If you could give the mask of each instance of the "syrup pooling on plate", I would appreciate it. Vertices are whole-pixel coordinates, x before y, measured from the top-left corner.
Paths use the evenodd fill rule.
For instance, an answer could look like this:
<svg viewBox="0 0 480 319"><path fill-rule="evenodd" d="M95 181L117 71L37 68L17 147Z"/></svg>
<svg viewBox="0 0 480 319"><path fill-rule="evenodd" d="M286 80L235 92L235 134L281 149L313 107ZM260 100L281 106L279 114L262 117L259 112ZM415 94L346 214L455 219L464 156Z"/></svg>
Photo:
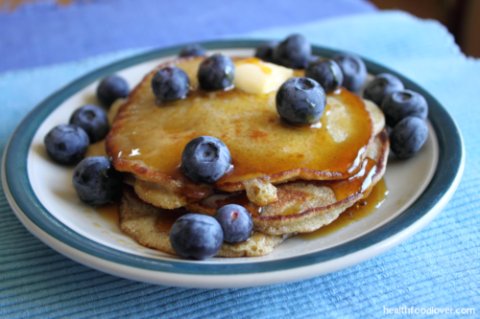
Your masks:
<svg viewBox="0 0 480 319"><path fill-rule="evenodd" d="M381 206L388 194L388 189L384 179L381 179L372 189L370 193L366 198L361 200L341 214L340 217L330 224L316 231L309 233L299 234L300 238L305 239L313 239L330 234L343 228L353 222L358 221L368 216ZM112 204L102 207L97 207L96 210L102 218L112 225L118 225L119 221L119 209L118 204ZM169 231L175 220L183 214L179 210L158 215L156 222L156 227L161 231ZM231 202L246 204L247 202L246 198L240 196L233 200L227 200L223 201L223 204L233 203ZM288 214L287 210L284 214Z"/></svg>
<svg viewBox="0 0 480 319"><path fill-rule="evenodd" d="M103 219L112 224L117 225L119 224L119 207L118 203L114 203L103 206L97 207L95 209L102 218Z"/></svg>
<svg viewBox="0 0 480 319"><path fill-rule="evenodd" d="M330 224L310 233L299 234L299 238L312 240L330 234L339 230L354 222L358 221L368 216L381 206L388 196L388 189L384 179L382 179L373 187L370 193L366 198L361 200L341 214L337 219Z"/></svg>
<svg viewBox="0 0 480 319"><path fill-rule="evenodd" d="M213 136L222 140L229 148L232 156L234 168L217 183L218 187L265 175L273 176L272 180L286 172L299 169L312 179L338 179L347 177L358 170L365 148L372 136L372 124L363 102L358 96L342 89L328 96L326 108L320 122L311 126L301 127L289 125L282 122L277 113L275 105L275 92L258 95L246 93L238 89L209 93L196 90L196 70L202 59L192 59L179 61L177 66L185 70L191 79L192 90L187 99L158 105L149 85L149 81L144 81L133 93L129 100L132 104L122 110L114 126L115 135L113 143L119 146L112 155L118 160L124 161L141 162L158 173L168 176L177 176L182 150L191 139L203 135Z"/></svg>
<svg viewBox="0 0 480 319"><path fill-rule="evenodd" d="M382 131L369 146L367 152L369 157L364 160L360 170L352 176L345 180L333 181L315 181L306 182L298 181L277 185L277 201L264 206L257 205L249 200L245 192L229 193L218 193L190 206L191 210L214 215L216 209L228 204L238 204L244 206L255 217L254 221L270 219L302 219L301 215L308 215L313 209L327 213L339 207L346 209L369 194L374 186L383 174L388 151L388 144L385 144L386 132Z"/></svg>

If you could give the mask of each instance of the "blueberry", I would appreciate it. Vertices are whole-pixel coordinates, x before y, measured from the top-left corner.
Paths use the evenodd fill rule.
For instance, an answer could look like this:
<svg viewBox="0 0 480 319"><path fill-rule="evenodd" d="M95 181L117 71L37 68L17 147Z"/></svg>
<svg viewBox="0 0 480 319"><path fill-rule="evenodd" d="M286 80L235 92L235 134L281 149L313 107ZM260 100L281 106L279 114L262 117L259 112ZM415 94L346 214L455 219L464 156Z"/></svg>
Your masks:
<svg viewBox="0 0 480 319"><path fill-rule="evenodd" d="M170 231L170 241L173 248L178 255L185 258L202 260L213 256L220 250L223 240L223 232L221 227L217 220L210 216L193 213L189 213L176 220Z"/></svg>
<svg viewBox="0 0 480 319"><path fill-rule="evenodd" d="M285 39L276 46L273 53L273 58L276 63L282 65L286 67L298 69L304 69L307 65L309 61L311 54L311 46L304 36L299 34L292 34Z"/></svg>
<svg viewBox="0 0 480 319"><path fill-rule="evenodd" d="M336 62L332 60L319 60L309 64L305 72L305 76L311 78L315 80L323 87L326 92L331 92L341 86L343 81L343 76L342 72L340 68Z"/></svg>
<svg viewBox="0 0 480 319"><path fill-rule="evenodd" d="M87 133L81 128L75 125L66 125L59 125L50 130L43 140L48 154L52 159L58 163L68 165L75 164L83 158L88 148L90 142Z"/></svg>
<svg viewBox="0 0 480 319"><path fill-rule="evenodd" d="M228 148L222 141L214 137L206 136L201 136L192 140L186 145L182 154L182 159L181 168L184 174L194 182L205 183L213 183L220 179L231 167L231 156Z"/></svg>
<svg viewBox="0 0 480 319"><path fill-rule="evenodd" d="M251 235L253 228L253 223L252 218L249 212L242 206L234 204L229 204L220 208L216 213L215 217L220 224L223 230L224 237L224 241L231 244L242 242L248 239Z"/></svg>
<svg viewBox="0 0 480 319"><path fill-rule="evenodd" d="M228 57L224 55L220 54L215 54L205 59L202 63L201 63L197 74L200 87L204 90L208 91L223 90L227 89L233 86L233 82L235 73L235 67L233 61Z"/></svg>
<svg viewBox="0 0 480 319"><path fill-rule="evenodd" d="M105 110L97 106L93 105L86 105L79 108L74 112L70 118L70 124L73 124L83 128L88 135L90 140L90 143L94 143L104 138L109 130L109 125L108 118L107 114Z"/></svg>
<svg viewBox="0 0 480 319"><path fill-rule="evenodd" d="M326 98L324 89L315 80L304 77L299 77L287 80L279 89L276 96L276 105L277 111L282 119L292 124L311 124L317 122L321 116L326 104Z"/></svg>
<svg viewBox="0 0 480 319"><path fill-rule="evenodd" d="M364 98L368 99L374 102L380 106L384 98L388 95L396 91L404 90L404 86L400 79L395 76L391 74L386 73L382 73L377 75L366 87L363 94Z"/></svg>
<svg viewBox="0 0 480 319"><path fill-rule="evenodd" d="M322 60L323 60L323 59L317 56L313 55L311 55L308 60L307 68L308 66L308 65L318 62Z"/></svg>
<svg viewBox="0 0 480 319"><path fill-rule="evenodd" d="M363 61L358 56L349 54L340 54L333 57L341 69L343 74L343 86L349 90L353 92L358 92L361 88L366 80L367 74L366 67Z"/></svg>
<svg viewBox="0 0 480 319"><path fill-rule="evenodd" d="M408 116L415 116L425 120L428 114L428 104L424 97L419 93L409 90L400 90L392 93L386 96L381 105L381 107L386 117L387 124L393 127L404 118Z"/></svg>
<svg viewBox="0 0 480 319"><path fill-rule="evenodd" d="M78 196L80 200L90 205L95 206L102 205L116 201L121 196L122 184L121 174L115 170L107 157L101 156L97 156L95 157L87 157L77 164L74 170L73 177L73 184Z"/></svg>
<svg viewBox="0 0 480 319"><path fill-rule="evenodd" d="M97 88L97 97L100 102L106 107L110 107L116 100L120 98L124 98L128 96L130 88L126 80L121 77L116 75L112 75L105 78L101 81Z"/></svg>
<svg viewBox="0 0 480 319"><path fill-rule="evenodd" d="M406 159L411 157L422 148L428 136L428 127L425 120L413 116L409 116L400 121L393 129L390 135L391 149L396 156L401 159Z"/></svg>
<svg viewBox="0 0 480 319"><path fill-rule="evenodd" d="M180 52L179 53L179 57L191 57L204 56L206 55L206 51L203 47L198 44L191 44L182 48Z"/></svg>
<svg viewBox="0 0 480 319"><path fill-rule="evenodd" d="M276 42L266 42L257 47L255 53L255 57L267 62L273 62L273 53L276 46Z"/></svg>
<svg viewBox="0 0 480 319"><path fill-rule="evenodd" d="M177 67L172 67L168 66L161 69L156 72L151 81L151 86L154 93L159 103L177 100L186 98L188 94L190 86L190 82L187 74L181 69Z"/></svg>

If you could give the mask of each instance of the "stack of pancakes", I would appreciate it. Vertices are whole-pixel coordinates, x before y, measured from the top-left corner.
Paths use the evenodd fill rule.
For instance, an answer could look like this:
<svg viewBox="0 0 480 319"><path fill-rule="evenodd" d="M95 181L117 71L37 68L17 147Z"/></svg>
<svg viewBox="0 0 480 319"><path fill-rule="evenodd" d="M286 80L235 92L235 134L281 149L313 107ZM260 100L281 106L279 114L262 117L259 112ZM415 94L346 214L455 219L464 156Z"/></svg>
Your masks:
<svg viewBox="0 0 480 319"><path fill-rule="evenodd" d="M169 230L175 219L188 211L213 215L219 207L233 202L245 206L253 216L254 233L246 242L235 244L224 244L218 255L227 257L256 256L267 254L286 238L299 233L312 232L332 222L345 210L366 197L385 172L389 146L383 114L375 105L342 88L328 95L326 107L319 123L309 126L294 126L284 123L277 113L275 103L276 90L265 94L251 94L236 88L227 91L207 92L199 90L196 78L197 69L203 57L174 60L161 66L176 65L189 75L192 90L186 99L158 105L150 85L155 70L146 75L119 110L107 139L107 152L117 170L127 173L126 185L120 208L120 228L141 244L165 252L175 254L169 242ZM217 137L227 145L232 156L233 169L213 185L196 184L183 175L180 169L181 154L186 144L194 138L205 135ZM234 59L236 64L246 63L242 58ZM296 70L294 74L301 77L303 71Z"/></svg>

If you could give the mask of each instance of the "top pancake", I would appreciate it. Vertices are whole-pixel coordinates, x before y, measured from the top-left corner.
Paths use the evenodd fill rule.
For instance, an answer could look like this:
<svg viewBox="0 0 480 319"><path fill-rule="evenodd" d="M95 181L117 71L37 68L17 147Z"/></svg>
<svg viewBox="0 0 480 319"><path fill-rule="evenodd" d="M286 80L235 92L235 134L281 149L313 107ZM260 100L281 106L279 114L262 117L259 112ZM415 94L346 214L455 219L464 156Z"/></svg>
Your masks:
<svg viewBox="0 0 480 319"><path fill-rule="evenodd" d="M202 193L203 189L187 180L179 170L181 155L185 145L193 138L204 135L216 136L228 146L232 156L234 169L215 184L215 188L226 191L244 190L243 182L255 178L260 178L276 183L292 180L335 180L347 178L359 170L366 148L374 135L371 118L362 99L344 89L328 95L326 107L319 123L311 126L294 126L284 123L277 114L275 103L275 92L267 94L250 94L237 89L210 93L197 90L196 72L202 58L176 60L167 64L174 64L186 71L190 78L192 89L187 99L158 105L150 85L154 71L147 75L131 94L118 113L107 139L107 150L117 170L131 173L141 180L157 183L185 193ZM242 60L236 59L235 64Z"/></svg>

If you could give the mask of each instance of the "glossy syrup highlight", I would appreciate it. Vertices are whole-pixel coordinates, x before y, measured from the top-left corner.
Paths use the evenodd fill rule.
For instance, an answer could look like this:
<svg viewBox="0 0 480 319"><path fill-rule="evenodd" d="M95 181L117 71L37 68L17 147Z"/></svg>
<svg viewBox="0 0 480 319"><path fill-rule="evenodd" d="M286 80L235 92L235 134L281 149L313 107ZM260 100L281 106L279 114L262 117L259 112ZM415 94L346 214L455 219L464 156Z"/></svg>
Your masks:
<svg viewBox="0 0 480 319"><path fill-rule="evenodd" d="M229 148L232 156L234 168L232 172L221 179L217 186L230 183L237 183L257 176L280 174L300 169L312 179L319 173L318 179L337 179L346 177L357 170L373 130L369 114L361 98L342 88L330 95L319 126L291 126L280 120L275 107L275 94L249 94L237 89L221 92L204 92L196 90L194 83L187 99L164 104L159 106L156 102L147 79L137 88L131 97L128 105L117 118L109 143L112 157L126 162L143 163L152 171L174 177L181 160L181 154L185 145L193 138L204 135L214 136L222 140ZM191 60L177 64L188 73L191 80L195 78L195 61ZM336 130L337 126L345 128L345 139L340 142L335 142L328 128ZM346 119L329 124L337 106L345 108Z"/></svg>
<svg viewBox="0 0 480 319"><path fill-rule="evenodd" d="M334 221L330 224L310 233L299 234L298 237L304 239L316 239L333 233L374 213L382 204L388 196L388 188L383 178L372 188L372 190L366 198L359 201L345 211Z"/></svg>

